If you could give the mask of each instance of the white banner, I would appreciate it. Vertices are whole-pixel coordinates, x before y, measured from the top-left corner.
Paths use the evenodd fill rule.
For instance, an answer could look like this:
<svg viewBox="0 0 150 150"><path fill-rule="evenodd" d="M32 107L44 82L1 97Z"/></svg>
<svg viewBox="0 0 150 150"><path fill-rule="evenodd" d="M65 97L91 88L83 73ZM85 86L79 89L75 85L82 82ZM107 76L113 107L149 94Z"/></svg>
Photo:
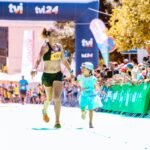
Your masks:
<svg viewBox="0 0 150 150"><path fill-rule="evenodd" d="M24 31L23 40L23 45L22 60L21 71L22 75L29 75L31 71L33 64L33 55L34 39L34 35L32 30L26 30Z"/></svg>
<svg viewBox="0 0 150 150"><path fill-rule="evenodd" d="M93 19L90 24L90 29L96 41L98 47L101 53L103 58L106 65L108 65L109 61L109 52L108 47L109 49L108 45L109 47L108 41L108 37L106 33L106 27L104 23L104 22L99 19Z"/></svg>
<svg viewBox="0 0 150 150"><path fill-rule="evenodd" d="M143 57L147 57L148 55L147 50L143 48L139 49L137 49L137 53L138 63L143 63Z"/></svg>

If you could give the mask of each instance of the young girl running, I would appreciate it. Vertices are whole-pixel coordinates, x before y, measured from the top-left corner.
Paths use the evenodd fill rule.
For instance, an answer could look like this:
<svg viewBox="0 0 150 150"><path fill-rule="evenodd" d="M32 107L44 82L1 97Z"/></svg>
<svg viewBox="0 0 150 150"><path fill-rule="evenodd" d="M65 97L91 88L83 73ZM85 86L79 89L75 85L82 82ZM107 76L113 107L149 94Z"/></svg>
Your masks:
<svg viewBox="0 0 150 150"><path fill-rule="evenodd" d="M79 75L77 76L77 80L81 89L80 95L79 98L79 104L81 111L81 118L84 119L85 119L87 110L89 110L89 128L93 128L93 113L94 109L101 107L102 105L100 98L100 95L99 97L98 92L100 88L97 82L97 78L93 75L94 67L92 63L90 62L84 62L86 63L82 63L81 68L81 75Z"/></svg>

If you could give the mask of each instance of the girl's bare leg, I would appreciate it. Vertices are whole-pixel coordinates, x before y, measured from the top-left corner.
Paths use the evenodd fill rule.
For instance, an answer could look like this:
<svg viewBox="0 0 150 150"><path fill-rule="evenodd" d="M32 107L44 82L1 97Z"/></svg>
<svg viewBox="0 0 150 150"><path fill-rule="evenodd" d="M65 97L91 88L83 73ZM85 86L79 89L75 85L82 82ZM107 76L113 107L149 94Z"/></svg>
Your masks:
<svg viewBox="0 0 150 150"><path fill-rule="evenodd" d="M89 128L93 128L93 110L89 110Z"/></svg>

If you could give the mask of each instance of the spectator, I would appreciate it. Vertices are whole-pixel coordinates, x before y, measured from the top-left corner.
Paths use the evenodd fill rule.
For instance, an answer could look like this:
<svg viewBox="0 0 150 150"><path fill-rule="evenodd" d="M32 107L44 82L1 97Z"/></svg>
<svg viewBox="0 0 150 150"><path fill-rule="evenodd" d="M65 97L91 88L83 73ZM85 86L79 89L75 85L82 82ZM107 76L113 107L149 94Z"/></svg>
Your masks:
<svg viewBox="0 0 150 150"><path fill-rule="evenodd" d="M25 104L25 102L27 91L28 82L24 77L23 75L22 78L19 82L19 87L21 100L22 104Z"/></svg>

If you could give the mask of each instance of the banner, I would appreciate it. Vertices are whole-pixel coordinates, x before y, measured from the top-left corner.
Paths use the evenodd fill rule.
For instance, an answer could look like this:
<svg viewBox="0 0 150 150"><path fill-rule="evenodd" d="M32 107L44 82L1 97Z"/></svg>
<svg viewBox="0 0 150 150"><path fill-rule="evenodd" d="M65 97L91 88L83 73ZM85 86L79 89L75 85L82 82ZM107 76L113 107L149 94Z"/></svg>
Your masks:
<svg viewBox="0 0 150 150"><path fill-rule="evenodd" d="M32 30L26 30L24 31L23 40L23 45L22 60L21 71L22 75L30 75L30 73L32 69L33 65L32 67L33 63L33 51L34 43L33 45L34 41L34 37L33 32Z"/></svg>
<svg viewBox="0 0 150 150"><path fill-rule="evenodd" d="M109 53L113 51L114 51L115 47L115 44L112 38L107 36L106 32L106 28L104 22L99 19L93 19L90 24L90 29L96 41L98 47L101 53L103 58L106 65L108 65L109 61Z"/></svg>
<svg viewBox="0 0 150 150"><path fill-rule="evenodd" d="M81 70L80 67L82 63L88 61L88 62L92 62L94 66L94 68L98 67L98 62L99 58L98 57L98 53L97 46L92 34L89 29L89 25L78 25L78 27L76 29L76 36L75 34L76 38L75 42L76 44L76 57L75 55L76 61L76 73L79 74Z"/></svg>
<svg viewBox="0 0 150 150"><path fill-rule="evenodd" d="M116 85L109 87L103 87L103 92L104 90L106 94L105 97L102 97L103 107L104 110L116 111L132 113L139 113L144 114L148 112L149 111L150 97L150 83L140 83L142 84L132 85L128 84L120 85Z"/></svg>
<svg viewBox="0 0 150 150"><path fill-rule="evenodd" d="M78 17L79 19L82 13L85 12L87 13L88 7L93 7L91 8L98 9L94 6L97 6L99 2L99 0L40 0L42 1L36 0L0 0L0 19L15 20L24 20L22 21L29 20L56 20L60 21L69 20L77 20Z"/></svg>

